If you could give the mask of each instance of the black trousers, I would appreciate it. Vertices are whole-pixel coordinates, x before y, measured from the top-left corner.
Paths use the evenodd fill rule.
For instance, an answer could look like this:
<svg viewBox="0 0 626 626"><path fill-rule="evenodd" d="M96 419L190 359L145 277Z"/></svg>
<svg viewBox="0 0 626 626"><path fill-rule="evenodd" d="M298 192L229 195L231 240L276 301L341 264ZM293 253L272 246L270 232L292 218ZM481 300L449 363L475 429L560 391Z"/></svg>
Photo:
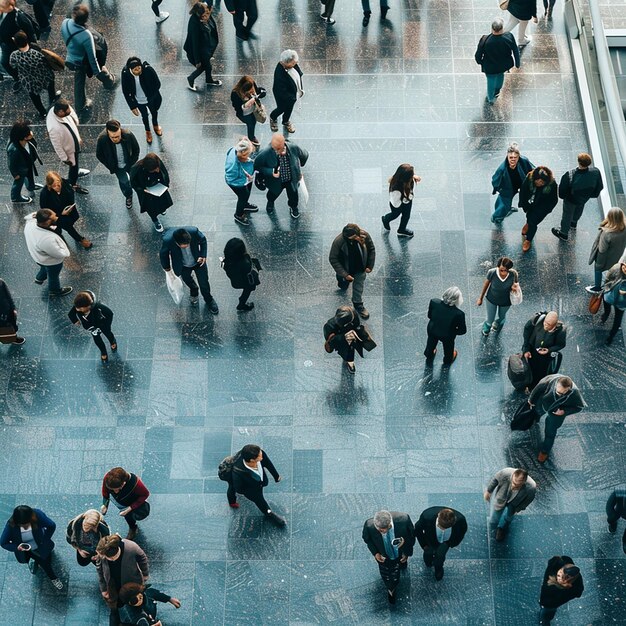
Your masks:
<svg viewBox="0 0 626 626"><path fill-rule="evenodd" d="M212 72L211 55L207 52L203 52L201 57L200 64L200 68L196 68L189 76L189 80L193 81L205 71L206 82L213 82Z"/></svg>
<svg viewBox="0 0 626 626"><path fill-rule="evenodd" d="M390 212L384 216L384 220L388 223L394 220L401 215L401 219L398 231L402 231L406 230L410 217L412 208L412 201L406 204L401 203L400 207L397 208L390 204Z"/></svg>
<svg viewBox="0 0 626 626"><path fill-rule="evenodd" d="M148 131L150 130L149 118L148 113L150 112L152 119L152 123L153 127L158 126L158 109L151 107L147 104L138 104L137 107L139 110L141 115L145 130Z"/></svg>
<svg viewBox="0 0 626 626"><path fill-rule="evenodd" d="M137 521L140 521L144 519L149 516L150 510L150 506L148 502L144 502L141 506L127 514L124 518L126 521L130 529L137 529Z"/></svg>
<svg viewBox="0 0 626 626"><path fill-rule="evenodd" d="M255 134L255 130L257 121L253 113L249 115L237 115L238 119L243 122L246 126L247 130L247 135L248 139L252 140L256 139Z"/></svg>
<svg viewBox="0 0 626 626"><path fill-rule="evenodd" d="M617 523L621 519L626 519L623 515L613 510L607 513L607 524L613 524ZM622 539L622 543L626 546L626 527Z"/></svg>
<svg viewBox="0 0 626 626"><path fill-rule="evenodd" d="M52 553L45 558L42 557L38 554L31 551L26 553L22 552L21 554L25 555L28 563L29 560L32 559L44 570L49 579L53 580L58 578L52 567L51 561L52 559Z"/></svg>
<svg viewBox="0 0 626 626"><path fill-rule="evenodd" d="M100 327L101 333L96 335L92 335L94 342L99 349L102 355L106 355L107 351L106 347L101 335L105 335L111 345L116 343L116 339L111 329L111 324Z"/></svg>
<svg viewBox="0 0 626 626"><path fill-rule="evenodd" d="M252 183L245 186L237 187L230 185L229 186L233 192L237 195L237 201L235 215L237 217L242 217L244 214L244 210L248 203L251 193L252 187Z"/></svg>
<svg viewBox="0 0 626 626"><path fill-rule="evenodd" d="M239 298L239 304L241 305L246 304L251 294L255 289L255 287L250 287L243 290L242 293Z"/></svg>
<svg viewBox="0 0 626 626"><path fill-rule="evenodd" d="M539 354L536 350L532 350L532 358L528 359L528 361L532 374L531 388L535 387L541 379L547 376L549 367L552 359L551 354L549 353L545 355Z"/></svg>
<svg viewBox="0 0 626 626"><path fill-rule="evenodd" d="M443 568L443 566L449 546L447 543L442 543L435 546L425 546L423 555L424 563L429 567L434 566L436 570Z"/></svg>
<svg viewBox="0 0 626 626"><path fill-rule="evenodd" d="M74 158L75 160L75 164L69 166L68 177L68 181L71 185L75 186L78 180L79 166L79 154L77 151Z"/></svg>
<svg viewBox="0 0 626 626"><path fill-rule="evenodd" d="M249 35L258 18L258 9L256 0L247 0L244 7L240 10L236 10L233 16L233 20L236 31L236 35L241 38L246 39ZM247 14L247 22L244 27L244 20Z"/></svg>
<svg viewBox="0 0 626 626"><path fill-rule="evenodd" d="M380 575L388 591L393 592L398 585L400 578L400 559L390 559L388 556L383 563L378 562Z"/></svg>
<svg viewBox="0 0 626 626"><path fill-rule="evenodd" d="M288 206L291 208L297 208L299 199L297 188L293 189L292 180L285 182L281 182L281 190L278 194L274 195L268 188L267 195L267 201L269 205L273 205L276 199L279 197L283 190L287 190L288 202Z"/></svg>
<svg viewBox="0 0 626 626"><path fill-rule="evenodd" d="M0 62L4 70L16 81L18 80L18 74L16 68L11 67L9 62L11 53L14 51L14 48L6 44L0 44L0 49L1 53Z"/></svg>
<svg viewBox="0 0 626 626"><path fill-rule="evenodd" d="M609 333L609 338L612 339L615 337L621 325L624 313L624 311L614 306L615 314L612 327ZM612 305L603 300L604 315L607 319L611 311Z"/></svg>
<svg viewBox="0 0 626 626"><path fill-rule="evenodd" d="M277 101L276 107L270 114L270 119L277 121L278 117L282 114L283 116L282 120L283 124L287 124L290 120L293 109L295 105L295 101Z"/></svg>
<svg viewBox="0 0 626 626"><path fill-rule="evenodd" d="M431 360L435 354L433 354L440 340L442 342L444 351L444 363L452 363L454 356L455 337L447 337L445 338L437 337L428 333L426 349L425 348L424 355Z"/></svg>
<svg viewBox="0 0 626 626"><path fill-rule="evenodd" d="M254 503L265 516L271 508L263 496L262 488L256 493L251 495L245 494L240 494L242 495ZM237 494L231 481L228 484L227 496L229 504L234 504L236 501Z"/></svg>
<svg viewBox="0 0 626 626"><path fill-rule="evenodd" d="M39 113L43 116L47 115L48 110L43 104L39 93L29 92L29 96L34 105ZM56 90L55 83L54 79L48 84L47 89L49 102L51 105L54 101L56 94Z"/></svg>
<svg viewBox="0 0 626 626"><path fill-rule="evenodd" d="M183 266L181 272L181 278L190 289L190 293L191 297L197 297L200 289L204 300L208 303L212 300L208 275L208 270L205 262L203 266L197 265L192 268ZM197 279L199 284L199 289L193 277L192 273L195 273Z"/></svg>
<svg viewBox="0 0 626 626"><path fill-rule="evenodd" d="M162 0L153 0L151 5L151 9L157 18L158 16L159 18L160 10L159 12L159 7L162 2Z"/></svg>

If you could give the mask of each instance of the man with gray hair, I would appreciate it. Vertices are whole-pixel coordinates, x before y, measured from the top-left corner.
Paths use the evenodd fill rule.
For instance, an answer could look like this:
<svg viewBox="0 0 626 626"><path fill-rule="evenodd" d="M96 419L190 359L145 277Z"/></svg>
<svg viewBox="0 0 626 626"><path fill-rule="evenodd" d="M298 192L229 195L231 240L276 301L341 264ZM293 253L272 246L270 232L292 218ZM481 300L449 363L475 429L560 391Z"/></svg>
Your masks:
<svg viewBox="0 0 626 626"><path fill-rule="evenodd" d="M487 86L487 102L492 105L500 93L504 83L504 73L510 70L513 66L520 68L520 57L518 47L513 34L504 32L504 24L502 18L496 18L492 23L492 30L490 34L481 37L475 55L476 62L481 66L482 72L486 74Z"/></svg>
<svg viewBox="0 0 626 626"><path fill-rule="evenodd" d="M389 603L396 604L395 590L400 580L400 569L406 569L408 558L413 555L415 540L412 521L409 515L405 513L381 510L364 523L362 537L368 548L377 561L381 577L387 589Z"/></svg>
<svg viewBox="0 0 626 626"><path fill-rule="evenodd" d="M466 334L465 313L458 308L463 302L462 294L458 287L454 286L445 290L441 298L432 298L429 304L428 315L429 321L427 329L428 340L424 354L427 360L427 364L431 364L436 354L438 341L442 341L444 352L443 365L451 365L459 354L454 348L456 336Z"/></svg>
<svg viewBox="0 0 626 626"><path fill-rule="evenodd" d="M282 121L284 129L289 133L295 133L295 128L290 120L291 114L297 100L304 95L302 80L303 73L298 64L299 58L297 52L293 50L286 50L281 53L279 62L275 69L272 91L276 101L276 108L269 114L270 127L272 132L278 132L278 118L282 113Z"/></svg>

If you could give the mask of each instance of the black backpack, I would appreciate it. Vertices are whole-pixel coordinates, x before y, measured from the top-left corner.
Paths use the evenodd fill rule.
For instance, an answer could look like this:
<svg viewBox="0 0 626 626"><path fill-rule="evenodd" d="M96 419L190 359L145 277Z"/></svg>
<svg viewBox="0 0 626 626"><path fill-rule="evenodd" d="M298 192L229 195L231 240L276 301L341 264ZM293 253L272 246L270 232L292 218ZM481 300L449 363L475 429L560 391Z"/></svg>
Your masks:
<svg viewBox="0 0 626 626"><path fill-rule="evenodd" d="M239 458L239 453L231 456L225 457L219 465L217 473L219 479L223 481L230 482L232 478L233 469L235 464Z"/></svg>
<svg viewBox="0 0 626 626"><path fill-rule="evenodd" d="M510 356L508 361L507 372L509 380L515 389L522 392L532 381L532 373L528 362L521 352Z"/></svg>

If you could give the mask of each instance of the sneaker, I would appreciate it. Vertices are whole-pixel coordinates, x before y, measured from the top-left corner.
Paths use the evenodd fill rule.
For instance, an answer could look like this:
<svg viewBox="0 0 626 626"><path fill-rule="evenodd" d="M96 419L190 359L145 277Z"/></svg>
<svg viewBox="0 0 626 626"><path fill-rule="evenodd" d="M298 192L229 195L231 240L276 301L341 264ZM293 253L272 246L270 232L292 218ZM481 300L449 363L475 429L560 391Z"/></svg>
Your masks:
<svg viewBox="0 0 626 626"><path fill-rule="evenodd" d="M86 99L85 104L82 110L83 111L89 111L92 109L93 105L93 100L89 99Z"/></svg>
<svg viewBox="0 0 626 626"><path fill-rule="evenodd" d="M165 12L159 12L159 14L155 19L156 23L159 24L163 22L169 18L170 14L171 13Z"/></svg>
<svg viewBox="0 0 626 626"><path fill-rule="evenodd" d="M34 281L37 284L42 286L46 279L42 280L35 278Z"/></svg>
<svg viewBox="0 0 626 626"><path fill-rule="evenodd" d="M386 220L384 214L381 218L382 223L385 230L390 231L390 227L388 222Z"/></svg>
<svg viewBox="0 0 626 626"><path fill-rule="evenodd" d="M270 128L272 132L278 132L278 122L270 117L269 120L270 124Z"/></svg>
<svg viewBox="0 0 626 626"><path fill-rule="evenodd" d="M15 341L13 343L16 345L21 345L25 343L26 339L23 337L16 337Z"/></svg>
<svg viewBox="0 0 626 626"><path fill-rule="evenodd" d="M269 213L273 213L275 209L275 207L274 203L270 203L268 202L266 207L266 211Z"/></svg>
<svg viewBox="0 0 626 626"><path fill-rule="evenodd" d="M570 225L570 229L576 230L577 228L577 223L573 222Z"/></svg>
<svg viewBox="0 0 626 626"><path fill-rule="evenodd" d="M159 220L155 220L157 221L153 222L155 230L160 233L161 233L164 231L164 227L163 226Z"/></svg>
<svg viewBox="0 0 626 626"><path fill-rule="evenodd" d="M63 584L60 579L56 578L56 579L51 580L51 584L58 590L62 590L63 588Z"/></svg>
<svg viewBox="0 0 626 626"><path fill-rule="evenodd" d="M482 328L482 332L483 336L487 337L490 333L492 327L491 326L488 322L484 322Z"/></svg>
<svg viewBox="0 0 626 626"><path fill-rule="evenodd" d="M125 200L126 207L128 210L132 209L133 203L133 199L132 195L127 197L126 198L126 202Z"/></svg>
<svg viewBox="0 0 626 626"><path fill-rule="evenodd" d="M198 90L193 81L188 77L187 76L188 89L194 92L197 92Z"/></svg>
<svg viewBox="0 0 626 626"><path fill-rule="evenodd" d="M138 533L138 527L136 526L134 527L129 529L129 530L126 536L126 539L130 540L134 540Z"/></svg>
<svg viewBox="0 0 626 626"><path fill-rule="evenodd" d="M217 79L211 81L207 81L207 84L206 82L207 87L218 87L223 85L221 84L223 84L221 80L215 80Z"/></svg>
<svg viewBox="0 0 626 626"><path fill-rule="evenodd" d="M35 183L34 186L34 191L43 189L44 185L43 185L39 183Z"/></svg>
<svg viewBox="0 0 626 626"><path fill-rule="evenodd" d="M495 332L500 332L504 325L504 323L502 323L494 321L491 328Z"/></svg>
<svg viewBox="0 0 626 626"><path fill-rule="evenodd" d="M609 522L608 525L608 532L613 534L614 533L617 531L617 522Z"/></svg>
<svg viewBox="0 0 626 626"><path fill-rule="evenodd" d="M15 204L28 204L33 202L33 199L30 197L21 196L18 200L11 201Z"/></svg>
<svg viewBox="0 0 626 626"><path fill-rule="evenodd" d="M588 293L593 294L597 294L601 292L602 290L602 288L600 287L596 287L592 285L585 287L585 289Z"/></svg>
<svg viewBox="0 0 626 626"><path fill-rule="evenodd" d="M553 235L561 240L566 241L568 240L568 236L562 233L559 229L555 228L551 228L551 232Z"/></svg>
<svg viewBox="0 0 626 626"><path fill-rule="evenodd" d="M288 123L283 123L283 128L289 133L295 133L296 130L294 125L290 122L286 122Z"/></svg>
<svg viewBox="0 0 626 626"><path fill-rule="evenodd" d="M242 304L238 304L236 308L239 311L250 311L255 308L254 307L254 303L250 302L248 303Z"/></svg>
<svg viewBox="0 0 626 626"><path fill-rule="evenodd" d="M219 308L214 298L212 298L206 303L208 307L210 312L214 315L217 315L219 312Z"/></svg>
<svg viewBox="0 0 626 626"><path fill-rule="evenodd" d="M86 176L90 174L90 170L85 168L79 168L78 175L78 177L82 177Z"/></svg>
<svg viewBox="0 0 626 626"><path fill-rule="evenodd" d="M356 368L354 362L351 362L345 361L346 367L349 373L354 374L355 374L356 370Z"/></svg>
<svg viewBox="0 0 626 626"><path fill-rule="evenodd" d="M83 195L87 195L89 194L89 190L79 185L75 185L73 188L76 193Z"/></svg>
<svg viewBox="0 0 626 626"><path fill-rule="evenodd" d="M59 291L51 291L50 294L52 296L63 296L67 295L73 291L73 288L69 286L65 287L64 287Z"/></svg>
<svg viewBox="0 0 626 626"><path fill-rule="evenodd" d="M234 221L244 226L249 226L250 222L245 214L241 216L235 215L234 217Z"/></svg>
<svg viewBox="0 0 626 626"><path fill-rule="evenodd" d="M300 218L298 217L300 216L298 207L295 207L291 208L290 206L290 214L292 218L296 219Z"/></svg>
<svg viewBox="0 0 626 626"><path fill-rule="evenodd" d="M337 21L329 17L323 17L322 15L322 21L326 23L326 25L334 25L336 22Z"/></svg>
<svg viewBox="0 0 626 626"><path fill-rule="evenodd" d="M28 563L28 567L32 575L33 573L33 576L36 572L38 568L38 563L34 560L30 559Z"/></svg>
<svg viewBox="0 0 626 626"><path fill-rule="evenodd" d="M528 36L525 36L523 40L518 44L518 47L521 48L527 46L532 40L532 38Z"/></svg>
<svg viewBox="0 0 626 626"><path fill-rule="evenodd" d="M397 233L398 237L404 237L411 238L415 235L413 231L408 229L401 230L403 231L398 230Z"/></svg>
<svg viewBox="0 0 626 626"><path fill-rule="evenodd" d="M251 142L255 147L259 147L260 146L260 142L255 136L251 141Z"/></svg>
<svg viewBox="0 0 626 626"><path fill-rule="evenodd" d="M271 511L267 512L267 517L276 525L280 527L284 527L286 524L286 519L278 515Z"/></svg>
<svg viewBox="0 0 626 626"><path fill-rule="evenodd" d="M251 213L258 212L258 206L254 204L246 204L246 206L244 208L244 212L249 212Z"/></svg>
<svg viewBox="0 0 626 626"><path fill-rule="evenodd" d="M364 307L363 303L353 303L353 305L355 309L361 318L365 319L369 319L370 315L366 308Z"/></svg>
<svg viewBox="0 0 626 626"><path fill-rule="evenodd" d="M198 306L199 301L199 297L197 296L190 296L190 305L194 307L197 306Z"/></svg>

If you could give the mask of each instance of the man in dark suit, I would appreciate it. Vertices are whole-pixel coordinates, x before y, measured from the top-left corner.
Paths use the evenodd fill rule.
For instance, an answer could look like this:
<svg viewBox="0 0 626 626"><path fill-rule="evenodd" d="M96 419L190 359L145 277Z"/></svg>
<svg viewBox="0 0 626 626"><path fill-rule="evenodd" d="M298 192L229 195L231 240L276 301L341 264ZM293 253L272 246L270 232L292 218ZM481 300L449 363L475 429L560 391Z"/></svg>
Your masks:
<svg viewBox="0 0 626 626"><path fill-rule="evenodd" d="M162 246L160 252L160 260L162 267L166 272L173 271L176 276L180 276L190 289L190 304L195 307L198 303L198 287L192 275L192 271L196 275L202 295L211 313L215 315L219 312L218 306L211 294L208 273L206 265L207 243L206 237L198 228L189 226L178 228L170 228L164 232Z"/></svg>
<svg viewBox="0 0 626 626"><path fill-rule="evenodd" d="M454 347L456 336L465 334L467 332L464 312L457 308L463 303L462 295L458 287L454 286L447 289L443 294L441 299L435 298L430 300L428 312L429 323L427 329L428 338L424 354L429 365L434 359L438 342L442 342L444 350L443 365L449 365L453 363L458 354Z"/></svg>
<svg viewBox="0 0 626 626"><path fill-rule="evenodd" d="M387 589L389 603L396 604L395 590L400 580L400 569L406 569L409 556L413 556L413 549L415 542L412 520L408 514L404 513L381 510L364 523L362 538L378 563L380 574Z"/></svg>
<svg viewBox="0 0 626 626"><path fill-rule="evenodd" d="M626 519L626 485L622 484L614 489L614 490L609 497L606 504L606 509L608 528L609 532L613 534L617 531L617 523L620 518ZM625 554L626 552L626 529L622 538L622 547Z"/></svg>
<svg viewBox="0 0 626 626"><path fill-rule="evenodd" d="M282 527L286 525L286 520L272 511L263 494L263 488L268 485L269 481L267 474L268 471L277 483L282 479L269 457L257 444L247 444L235 456L235 460L230 477L227 495L229 506L233 508L239 508L236 498L237 493L241 494L253 502L268 519L278 526Z"/></svg>
<svg viewBox="0 0 626 626"><path fill-rule="evenodd" d="M424 551L423 558L427 567L435 566L435 579L439 581L443 578L444 573L443 566L447 552L451 548L458 546L462 541L467 531L467 523L465 518L460 512L446 507L435 506L424 510L415 526L415 537Z"/></svg>

